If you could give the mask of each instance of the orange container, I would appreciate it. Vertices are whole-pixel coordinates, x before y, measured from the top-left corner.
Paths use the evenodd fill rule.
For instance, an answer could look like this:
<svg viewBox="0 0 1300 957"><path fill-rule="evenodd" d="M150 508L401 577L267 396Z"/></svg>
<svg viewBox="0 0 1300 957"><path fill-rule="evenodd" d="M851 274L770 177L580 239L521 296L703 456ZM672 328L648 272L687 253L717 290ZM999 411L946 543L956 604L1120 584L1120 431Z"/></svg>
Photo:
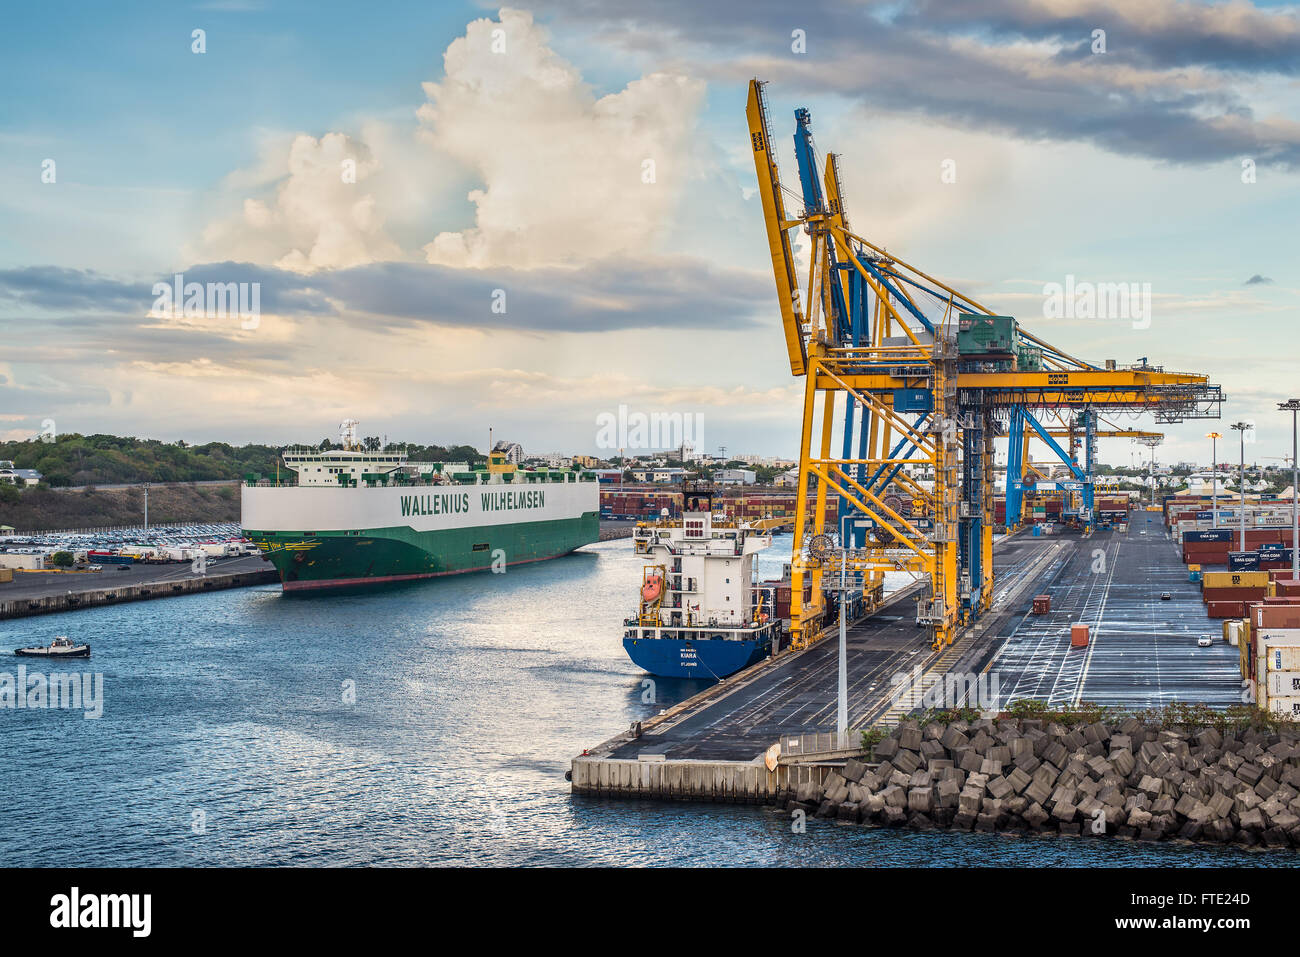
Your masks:
<svg viewBox="0 0 1300 957"><path fill-rule="evenodd" d="M1071 628L1071 646L1075 648L1080 648L1087 647L1089 640L1089 626L1086 624L1074 624Z"/></svg>

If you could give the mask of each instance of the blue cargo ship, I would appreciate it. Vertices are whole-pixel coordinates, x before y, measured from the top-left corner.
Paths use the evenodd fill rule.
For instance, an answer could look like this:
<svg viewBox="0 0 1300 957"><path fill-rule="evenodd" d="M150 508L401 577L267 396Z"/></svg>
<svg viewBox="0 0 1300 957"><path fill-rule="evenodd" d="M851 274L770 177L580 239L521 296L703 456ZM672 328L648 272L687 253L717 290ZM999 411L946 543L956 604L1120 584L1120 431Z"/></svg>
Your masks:
<svg viewBox="0 0 1300 957"><path fill-rule="evenodd" d="M637 614L625 620L623 644L632 662L656 676L720 680L762 660L774 651L783 626L754 582L754 555L772 544L771 532L724 520L712 513L712 492L708 487L687 485L681 518L640 523L632 535L636 552L654 560L643 569Z"/></svg>

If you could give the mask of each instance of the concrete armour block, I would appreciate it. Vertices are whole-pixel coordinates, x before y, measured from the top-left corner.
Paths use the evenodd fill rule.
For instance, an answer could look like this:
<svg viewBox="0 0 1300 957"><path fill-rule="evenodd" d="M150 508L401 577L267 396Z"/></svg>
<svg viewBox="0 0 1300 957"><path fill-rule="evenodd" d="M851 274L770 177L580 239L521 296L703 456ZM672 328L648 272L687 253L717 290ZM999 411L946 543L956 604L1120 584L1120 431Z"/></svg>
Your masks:
<svg viewBox="0 0 1300 957"><path fill-rule="evenodd" d="M972 748L968 748L953 756L958 767L969 773L979 772L983 762L982 756Z"/></svg>
<svg viewBox="0 0 1300 957"><path fill-rule="evenodd" d="M1022 815L1026 822L1035 827L1041 827L1050 817L1046 810L1039 804L1035 802L1030 804L1023 813Z"/></svg>
<svg viewBox="0 0 1300 957"><path fill-rule="evenodd" d="M1068 758L1069 752L1058 740L1048 745L1041 756L1044 761L1052 764L1058 767L1062 767Z"/></svg>
<svg viewBox="0 0 1300 957"><path fill-rule="evenodd" d="M910 789L907 794L907 807L910 812L928 813L932 809L933 803L933 789L927 786Z"/></svg>
<svg viewBox="0 0 1300 957"><path fill-rule="evenodd" d="M922 762L919 755L915 752L910 750L901 750L893 756L892 761L895 768L905 773L910 774L916 770L921 766Z"/></svg>
<svg viewBox="0 0 1300 957"><path fill-rule="evenodd" d="M1110 760L1115 770L1121 775L1126 777L1133 772L1136 766L1136 760L1132 752L1126 750L1113 751L1110 756Z"/></svg>
<svg viewBox="0 0 1300 957"><path fill-rule="evenodd" d="M1031 775L1041 766L1042 760L1031 751L1013 759L1013 762L1017 768L1022 770Z"/></svg>
<svg viewBox="0 0 1300 957"><path fill-rule="evenodd" d="M1023 791L1024 796L1034 803L1040 805L1046 803L1050 798L1051 792L1048 786L1038 781L1032 781Z"/></svg>
<svg viewBox="0 0 1300 957"><path fill-rule="evenodd" d="M1253 808L1240 813L1239 818L1240 827L1244 830L1257 831L1262 831L1265 826L1264 818L1258 808Z"/></svg>
<svg viewBox="0 0 1300 957"><path fill-rule="evenodd" d="M1152 799L1160 795L1163 789L1163 781L1157 777L1149 775L1144 775L1139 783L1138 788Z"/></svg>
<svg viewBox="0 0 1300 957"><path fill-rule="evenodd" d="M1076 806L1071 801L1065 801L1054 804L1051 817L1063 823L1068 823L1074 820L1077 810Z"/></svg>
<svg viewBox="0 0 1300 957"><path fill-rule="evenodd" d="M886 826L895 827L900 826L906 822L907 818L907 813L903 808L894 806L886 806L881 815L881 822Z"/></svg>
<svg viewBox="0 0 1300 957"><path fill-rule="evenodd" d="M1006 775L1006 780L1014 792L1018 794L1023 793L1032 780L1031 776L1020 768L1016 768Z"/></svg>
<svg viewBox="0 0 1300 957"><path fill-rule="evenodd" d="M950 725L944 733L940 740L941 744L950 751L964 749L969 743L969 737L954 726Z"/></svg>

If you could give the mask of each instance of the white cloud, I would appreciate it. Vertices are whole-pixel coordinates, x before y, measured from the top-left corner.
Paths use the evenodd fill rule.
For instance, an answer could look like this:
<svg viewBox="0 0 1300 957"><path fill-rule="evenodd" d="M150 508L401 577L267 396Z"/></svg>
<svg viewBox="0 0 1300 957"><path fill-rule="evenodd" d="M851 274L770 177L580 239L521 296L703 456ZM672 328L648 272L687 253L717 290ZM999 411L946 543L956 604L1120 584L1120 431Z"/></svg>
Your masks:
<svg viewBox="0 0 1300 957"><path fill-rule="evenodd" d="M305 133L295 136L281 161L273 197L244 199L240 213L214 222L204 230L199 248L191 254L205 260L227 259L265 263L302 272L325 268L344 268L402 256L399 248L385 232L383 213L366 183L381 167L366 144L341 133L331 132L318 139ZM254 174L232 175L230 182L240 184L266 179L268 160L264 157Z"/></svg>
<svg viewBox="0 0 1300 957"><path fill-rule="evenodd" d="M525 12L502 9L499 22L476 20L445 51L445 79L423 85L430 101L418 111L426 137L434 148L474 171L484 184L467 196L476 208L475 226L459 232L442 232L425 249L428 262L453 266L535 266L565 264L647 249L666 229L693 169L687 154L705 88L701 82L674 74L654 73L629 83L622 91L597 98L575 67L548 48L546 32ZM653 182L646 182L648 163L653 164Z"/></svg>

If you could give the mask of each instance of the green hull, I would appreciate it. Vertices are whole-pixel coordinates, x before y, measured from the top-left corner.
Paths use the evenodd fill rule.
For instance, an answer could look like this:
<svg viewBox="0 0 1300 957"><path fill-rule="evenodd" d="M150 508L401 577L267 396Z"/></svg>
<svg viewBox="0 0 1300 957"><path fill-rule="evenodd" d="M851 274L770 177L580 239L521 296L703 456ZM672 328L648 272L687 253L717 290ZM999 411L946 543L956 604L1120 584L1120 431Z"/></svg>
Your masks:
<svg viewBox="0 0 1300 957"><path fill-rule="evenodd" d="M256 543L278 571L285 591L347 587L463 573L555 558L599 539L599 513L591 512L576 518L420 532L404 526L399 527L317 532L244 530L244 535Z"/></svg>

